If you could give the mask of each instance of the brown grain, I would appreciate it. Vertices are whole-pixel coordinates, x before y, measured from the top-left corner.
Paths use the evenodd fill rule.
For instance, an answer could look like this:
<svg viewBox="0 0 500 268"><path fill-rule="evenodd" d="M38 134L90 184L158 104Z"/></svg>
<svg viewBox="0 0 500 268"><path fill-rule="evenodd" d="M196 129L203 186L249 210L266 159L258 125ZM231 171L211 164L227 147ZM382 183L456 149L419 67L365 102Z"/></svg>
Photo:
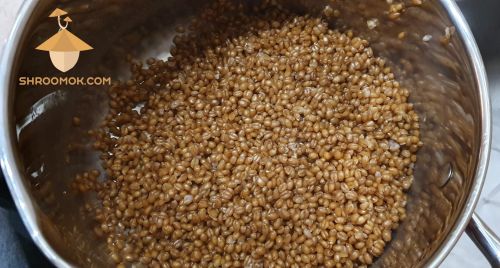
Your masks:
<svg viewBox="0 0 500 268"><path fill-rule="evenodd" d="M145 63L133 62L131 79L109 88L110 110L103 127L92 132L96 140L93 147L101 151L106 180L99 183L97 171L77 176L75 186L82 191L96 191L102 207L94 209L97 233L106 239L111 258L120 266L138 262L151 267L234 267L253 266L298 267L302 266L347 267L365 267L381 255L399 221L405 218L406 191L411 185L416 152L420 146L418 117L408 102L408 90L402 87L382 58L376 58L367 41L353 35L332 30L322 19L293 15L274 7L263 7L251 10L220 1L185 28L179 27L171 57L166 61L151 58ZM396 14L404 8L396 4L390 8ZM133 110L141 102L145 107Z"/></svg>

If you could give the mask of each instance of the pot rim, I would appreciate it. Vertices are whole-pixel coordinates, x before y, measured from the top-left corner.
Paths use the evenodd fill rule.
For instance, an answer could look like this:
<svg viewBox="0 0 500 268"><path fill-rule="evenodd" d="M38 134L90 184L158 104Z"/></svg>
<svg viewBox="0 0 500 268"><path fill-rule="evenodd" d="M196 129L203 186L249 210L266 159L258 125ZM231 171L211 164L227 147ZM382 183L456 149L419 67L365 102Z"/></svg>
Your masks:
<svg viewBox="0 0 500 268"><path fill-rule="evenodd" d="M446 11L456 29L456 31L464 45L467 53L472 64L472 72L478 88L480 108L481 130L480 145L477 163L472 186L465 204L452 230L439 248L434 253L427 263L428 267L438 267L444 260L458 241L460 237L464 232L473 214L479 199L486 176L489 161L492 137L491 120L491 109L486 70L477 44L466 20L455 1L451 0L440 0L441 4Z"/></svg>
<svg viewBox="0 0 500 268"><path fill-rule="evenodd" d="M16 150L16 135L11 127L14 119L11 115L12 110L9 101L13 99L11 88L15 82L13 75L15 74L14 66L16 57L20 52L19 44L22 40L24 32L30 18L38 4L39 0L25 0L19 11L13 28L6 43L0 63L0 93L2 97L0 101L0 127L0 155L0 165L17 208L24 224L35 243L54 265L58 267L72 267L73 265L60 256L48 242L43 235L36 216L35 208L23 183L23 175L24 171L20 169L19 160ZM447 13L456 28L458 34L465 47L470 59L475 82L478 86L480 106L481 129L480 146L477 165L474 176L474 181L464 206L452 230L442 244L429 259L426 266L431 267L438 267L452 249L464 231L473 213L479 198L486 175L488 165L491 142L491 110L486 72L481 55L471 31L463 15L454 0L440 0L441 5Z"/></svg>

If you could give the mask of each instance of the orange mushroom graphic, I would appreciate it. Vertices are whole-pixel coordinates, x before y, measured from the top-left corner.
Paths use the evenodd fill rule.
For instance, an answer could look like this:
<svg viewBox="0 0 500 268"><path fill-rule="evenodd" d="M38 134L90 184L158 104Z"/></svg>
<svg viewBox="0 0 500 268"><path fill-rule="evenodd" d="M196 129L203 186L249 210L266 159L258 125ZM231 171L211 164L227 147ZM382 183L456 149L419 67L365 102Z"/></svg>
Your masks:
<svg viewBox="0 0 500 268"><path fill-rule="evenodd" d="M58 24L59 28L58 32L36 48L38 50L49 51L50 58L54 66L59 70L63 72L67 72L75 66L79 58L80 51L84 51L93 49L92 47L70 32L67 28L72 19L68 16L62 20L66 23L63 25L61 21L61 17L67 15L66 11L56 8L48 17L57 17Z"/></svg>

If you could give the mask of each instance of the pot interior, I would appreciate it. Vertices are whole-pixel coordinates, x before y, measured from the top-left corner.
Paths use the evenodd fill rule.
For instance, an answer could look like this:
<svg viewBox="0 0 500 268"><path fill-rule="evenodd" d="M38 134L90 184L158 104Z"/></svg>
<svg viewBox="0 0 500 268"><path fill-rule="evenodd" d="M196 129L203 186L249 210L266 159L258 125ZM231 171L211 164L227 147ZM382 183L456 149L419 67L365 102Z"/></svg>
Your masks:
<svg viewBox="0 0 500 268"><path fill-rule="evenodd" d="M13 102L11 109L11 129L18 138L16 145L19 163L25 171L24 182L37 211L37 219L43 235L62 257L74 264L99 267L112 263L107 255L104 241L97 239L93 231L93 220L86 216L84 204L95 197L77 194L69 187L76 173L99 167L98 152L94 151L87 131L98 126L106 112L106 86L18 86L18 77L111 77L114 81L126 78L130 74L126 59L128 53L141 60L153 57L166 58L171 45L175 27L186 23L190 17L196 16L210 1L184 0L113 1L109 0L91 1L77 0L60 2L38 1L19 45L16 65L13 69L10 97ZM390 20L387 15L388 4L384 1L325 1L321 0L309 1L283 1L284 6L300 14L306 13L321 17L326 7L340 12L338 17L325 17L333 28L345 30L350 29L370 42L377 56L385 57L404 86L410 90L410 99L420 117L421 135L424 146L420 149L415 167L415 180L409 192L406 218L394 234L394 238L382 256L376 261L375 266L407 267L421 266L431 259L439 247L443 245L462 213L474 183L481 142L481 120L479 92L470 60L459 33L452 34L449 42L440 42L446 31L452 32L453 23L438 1L426 1L419 7L408 5L400 19ZM93 47L93 51L81 51L77 65L65 74L53 68L48 53L34 49L56 31L54 19L47 17L55 7L68 11L72 19L71 30ZM367 20L378 19L379 23L376 28L367 27ZM76 116L81 119L80 127L74 128L71 120ZM404 39L397 38L401 32L407 33Z"/></svg>

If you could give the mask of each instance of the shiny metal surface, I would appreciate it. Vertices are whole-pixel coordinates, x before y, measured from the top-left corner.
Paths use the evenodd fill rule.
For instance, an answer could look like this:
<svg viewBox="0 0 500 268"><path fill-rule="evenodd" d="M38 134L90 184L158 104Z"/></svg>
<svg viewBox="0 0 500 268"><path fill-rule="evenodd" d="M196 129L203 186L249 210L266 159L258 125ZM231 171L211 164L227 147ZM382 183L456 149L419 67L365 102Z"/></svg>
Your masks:
<svg viewBox="0 0 500 268"><path fill-rule="evenodd" d="M498 49L500 45L500 36L491 33L491 29L500 29L500 18L497 11L500 9L500 2L496 0L483 0L479 1L471 0L456 0L469 25L474 35L476 41L481 52L488 76L489 88L492 110L492 138L490 162L486 179L479 202L476 208L475 214L481 217L497 234L500 233L500 214L496 213L500 207L500 195L498 195L500 188L500 182L497 180L500 175L499 157L500 153L500 100L500 52ZM462 237L458 244L444 263L443 267L487 267L487 259L482 260L476 256L482 252L473 248L474 244L467 237Z"/></svg>
<svg viewBox="0 0 500 268"><path fill-rule="evenodd" d="M415 181L409 193L408 214L382 257L373 266L395 267L437 266L449 252L465 228L473 212L485 176L491 139L490 110L485 72L481 58L467 24L452 0L424 1L423 7L408 7L398 22L388 20L385 12L388 7L385 1L365 1L361 0L341 1L295 1L283 1L298 13L320 14L327 4L339 9L341 17L331 20L331 26L343 29L351 29L370 41L377 55L387 58L403 85L410 90L412 102L420 116L423 146L418 156ZM20 75L39 76L59 76L45 54L34 50L35 46L53 33L52 21L45 18L55 6L54 1L26 1L6 47L0 70L1 91L0 110L0 141L1 165L18 208L28 229L36 243L58 267L68 267L74 265L99 267L110 263L104 245L92 232L92 222L83 209L84 202L92 202L92 197L75 194L68 186L75 174L99 165L97 154L91 148L91 142L84 133L99 123L106 110L105 87L17 87L17 79ZM163 57L171 44L172 31L175 26L183 23L205 5L207 1L155 1L109 0L89 1L78 0L64 2L57 5L70 13L75 22L72 30L94 47L71 72L70 76L112 76L114 80L127 76L125 53L130 52L140 59L152 56ZM454 26L456 30L448 44L441 44L440 39L445 33L445 28ZM368 29L366 20L376 18L381 22L376 29ZM72 116L79 116L83 124L78 128L71 127ZM405 40L397 38L401 31L407 32ZM428 42L423 41L424 36L433 36Z"/></svg>
<svg viewBox="0 0 500 268"><path fill-rule="evenodd" d="M500 240L496 236L491 230L491 229L474 213L466 230L469 236L483 253L486 256L492 267L500 267Z"/></svg>

